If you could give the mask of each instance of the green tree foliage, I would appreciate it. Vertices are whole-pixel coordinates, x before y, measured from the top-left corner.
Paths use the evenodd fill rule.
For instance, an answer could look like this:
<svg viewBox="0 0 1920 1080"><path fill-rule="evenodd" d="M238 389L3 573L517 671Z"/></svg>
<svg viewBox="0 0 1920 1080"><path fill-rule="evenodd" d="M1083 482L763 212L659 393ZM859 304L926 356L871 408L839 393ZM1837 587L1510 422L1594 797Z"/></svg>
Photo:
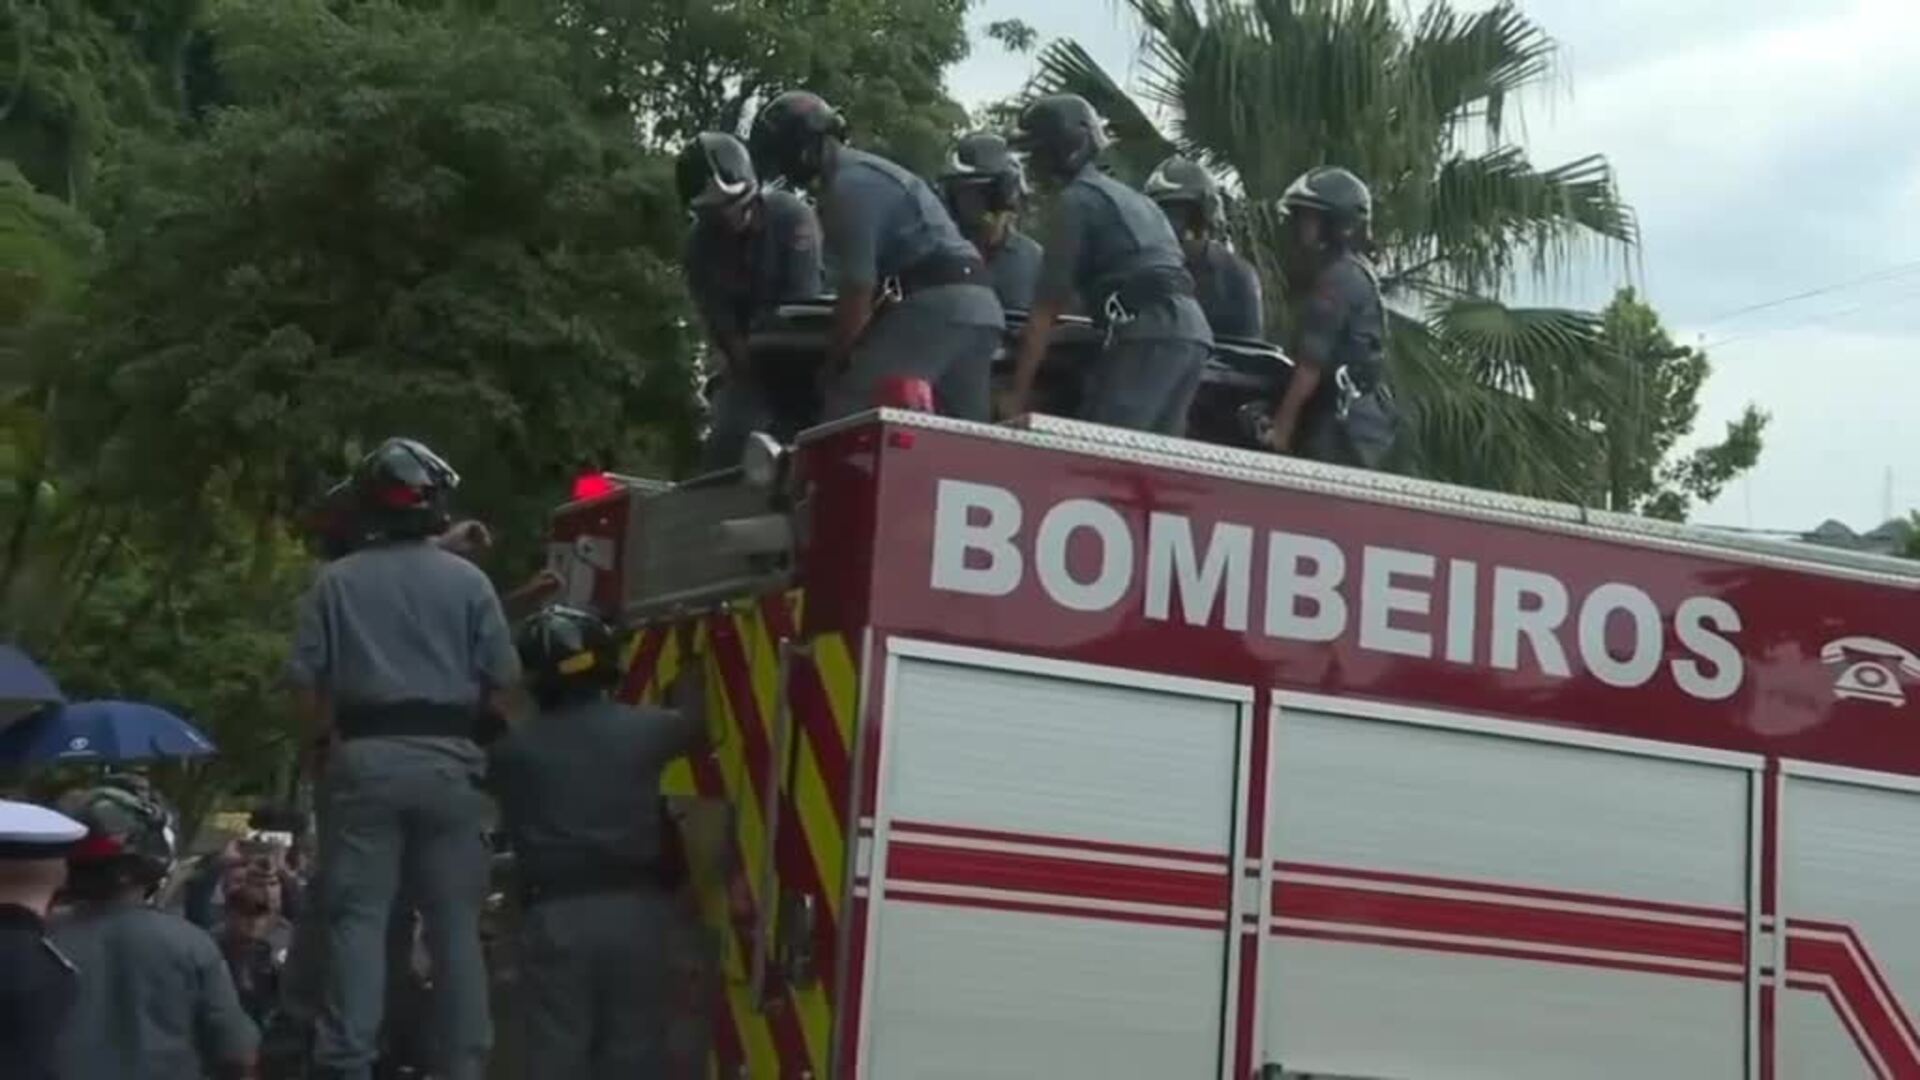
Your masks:
<svg viewBox="0 0 1920 1080"><path fill-rule="evenodd" d="M0 162L0 615L7 611L15 582L29 559L35 526L54 511L57 494L47 451L49 378L38 366L38 358L54 355L76 330L69 316L99 240L87 221L66 204L35 191L11 164ZM0 628L12 621L0 616Z"/></svg>
<svg viewBox="0 0 1920 1080"><path fill-rule="evenodd" d="M186 105L194 30L204 0L11 0L0 7L0 159L12 161L37 188L71 201L84 197L99 155L127 133L178 119Z"/></svg>
<svg viewBox="0 0 1920 1080"><path fill-rule="evenodd" d="M222 480L239 509L260 519L285 518L358 448L394 431L427 438L461 466L472 506L531 535L570 471L589 464L669 462L689 449L692 381L673 254L681 224L663 166L593 128L567 84L563 51L502 23L368 4L337 14L319 2L235 0L211 26L223 79L235 103L213 115L203 136L129 154L84 347L68 375L62 427L76 447L104 447L104 483L153 510L199 515L209 479Z"/></svg>
<svg viewBox="0 0 1920 1080"><path fill-rule="evenodd" d="M1031 52L1038 43L1038 33L1031 25L1020 19L1008 19L991 22L985 28L985 35L1011 52L1022 54Z"/></svg>
<svg viewBox="0 0 1920 1080"><path fill-rule="evenodd" d="M933 168L966 115L946 94L941 73L968 54L964 17L971 0L748 0L720 5L703 0L561 0L560 21L572 40L576 78L583 92L593 97L601 114L637 128L648 145L673 147L702 129L743 133L757 105L780 91L807 87L835 103L849 119L860 143L917 168Z"/></svg>
<svg viewBox="0 0 1920 1080"><path fill-rule="evenodd" d="M1511 139L1510 107L1515 96L1551 77L1554 53L1552 38L1508 2L1468 15L1438 1L1413 18L1388 0L1276 0L1255 4L1216 0L1128 0L1144 27L1144 90L1137 101L1079 45L1063 40L1042 50L1038 88L1079 92L1100 107L1116 137L1113 167L1135 180L1168 154L1183 152L1221 172L1239 197L1235 225L1240 245L1262 267L1278 306L1282 222L1271 206L1292 179L1316 164L1340 164L1370 180L1374 190L1379 269L1395 313L1390 354L1396 385L1410 414L1402 467L1417 474L1523 493L1577 498L1585 484L1577 463L1586 438L1565 402L1597 391L1592 351L1600 328L1593 316L1554 309L1514 309L1492 298L1517 272L1548 267L1576 252L1635 241L1634 222L1598 156L1540 170Z"/></svg>
<svg viewBox="0 0 1920 1080"><path fill-rule="evenodd" d="M1605 392L1576 408L1576 414L1594 435L1596 473L1589 501L1609 509L1683 521L1692 505L1714 500L1727 483L1756 464L1768 415L1751 406L1727 426L1724 439L1673 458L1674 447L1693 430L1698 411L1697 396L1712 368L1704 352L1674 343L1654 310L1629 288L1620 290L1605 311L1598 346Z"/></svg>
<svg viewBox="0 0 1920 1080"><path fill-rule="evenodd" d="M795 85L820 90L847 110L863 142L922 165L936 160L962 115L942 87L942 70L966 54L965 0L754 0L741 4L631 0L0 0L0 158L0 383L5 474L0 476L0 538L7 542L0 631L49 663L74 694L152 699L202 724L223 746L219 759L168 776L193 819L220 791L261 786L287 759L289 718L277 687L293 600L311 568L290 527L295 510L373 439L400 431L430 440L462 469L464 506L496 526L501 576L517 578L569 473L588 464L665 472L687 456L693 433L692 338L676 262L684 225L663 151L700 128L741 129L760 99Z"/></svg>
<svg viewBox="0 0 1920 1080"><path fill-rule="evenodd" d="M34 639L68 694L78 699L109 697L155 702L201 726L220 749L216 759L165 770L159 779L181 813L189 834L220 797L239 790L262 796L277 794L296 757L298 736L281 691L292 605L309 576L306 554L282 534L259 535L221 500L213 500L215 517L187 558L177 549L121 544L103 573L93 577L83 603L70 605L64 626Z"/></svg>

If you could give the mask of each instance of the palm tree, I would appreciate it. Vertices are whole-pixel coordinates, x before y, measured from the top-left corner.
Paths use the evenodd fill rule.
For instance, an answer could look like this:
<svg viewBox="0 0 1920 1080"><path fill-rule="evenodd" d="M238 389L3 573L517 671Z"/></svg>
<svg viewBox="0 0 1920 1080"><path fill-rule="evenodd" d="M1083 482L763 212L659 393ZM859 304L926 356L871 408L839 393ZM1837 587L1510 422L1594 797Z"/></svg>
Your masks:
<svg viewBox="0 0 1920 1080"><path fill-rule="evenodd" d="M1134 99L1077 44L1061 40L1042 51L1034 91L1081 93L1102 111L1116 140L1111 163L1123 176L1142 177L1160 158L1178 152L1207 164L1236 191L1234 229L1241 247L1280 294L1278 198L1291 179L1317 164L1343 164L1371 181L1375 195L1376 262L1394 315L1389 361L1407 420L1401 467L1411 473L1519 493L1577 498L1592 437L1560 402L1605 391L1593 361L1598 322L1589 312L1503 306L1493 296L1520 273L1546 273L1592 247L1627 250L1637 231L1604 159L1593 155L1542 171L1509 139L1510 101L1552 74L1555 42L1508 2L1476 14L1460 14L1440 0L1411 20L1387 0L1127 0L1143 26L1141 99ZM1169 118L1164 133L1152 116Z"/></svg>

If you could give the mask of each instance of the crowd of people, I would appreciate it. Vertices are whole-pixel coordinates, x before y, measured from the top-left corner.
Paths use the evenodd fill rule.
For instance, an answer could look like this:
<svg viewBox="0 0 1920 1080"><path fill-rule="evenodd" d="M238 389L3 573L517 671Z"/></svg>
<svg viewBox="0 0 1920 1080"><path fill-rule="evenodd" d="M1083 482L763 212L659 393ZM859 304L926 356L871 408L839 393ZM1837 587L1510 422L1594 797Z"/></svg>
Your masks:
<svg viewBox="0 0 1920 1080"><path fill-rule="evenodd" d="M1041 97L1026 107L1011 138L980 131L961 138L932 182L852 143L848 121L816 94L795 90L772 99L756 116L747 141L710 131L688 142L678 161L679 191L694 222L686 247L685 270L717 366L706 465L732 464L748 432L769 426L777 384L791 378L749 348L753 330L786 303L833 296L817 420L830 421L874 405L879 388L901 378L923 381L943 414L979 421L1028 413L1056 325L1068 314L1089 318L1103 339L1075 406L1079 419L1181 436L1215 341L1259 341L1265 336L1265 304L1258 272L1226 243L1225 195L1203 166L1176 156L1160 164L1138 191L1109 175L1098 162L1108 142L1104 121L1087 101L1071 94ZM1287 237L1279 256L1290 307L1290 375L1257 419L1255 437L1271 451L1377 467L1394 441L1395 409L1385 378L1386 311L1370 264L1372 201L1368 187L1347 169L1321 166L1300 177L1277 202ZM1050 196L1038 238L1021 230L1031 179ZM1004 349L1010 313L1024 315L1009 374L994 385L994 358Z"/></svg>
<svg viewBox="0 0 1920 1080"><path fill-rule="evenodd" d="M448 507L459 476L420 442L392 438L363 459L317 520L323 564L299 608L289 679L300 697L315 797L312 859L301 815L256 815L250 832L188 870L176 872L176 819L162 798L138 776L115 776L44 806L0 803L0 1062L23 1080L192 1080L239 1077L363 1080L417 1064L416 1076L463 1080L487 1077L494 1030L481 913L494 884L490 827L497 823L516 859L518 1008L525 1075L623 1078L667 1076L667 938L675 873L657 782L662 769L702 740L697 714L616 704L617 634L593 614L541 602L553 583L543 580L503 598L463 552L487 540L479 525L454 524ZM511 629L509 610L535 608Z"/></svg>

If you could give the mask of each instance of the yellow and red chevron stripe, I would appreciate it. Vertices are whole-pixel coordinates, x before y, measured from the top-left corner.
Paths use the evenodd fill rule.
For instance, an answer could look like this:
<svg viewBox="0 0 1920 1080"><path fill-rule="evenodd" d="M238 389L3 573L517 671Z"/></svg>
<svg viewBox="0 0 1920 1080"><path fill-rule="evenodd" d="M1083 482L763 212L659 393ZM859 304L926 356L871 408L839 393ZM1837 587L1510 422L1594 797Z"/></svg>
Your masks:
<svg viewBox="0 0 1920 1080"><path fill-rule="evenodd" d="M634 701L657 700L695 663L704 673L712 752L674 764L665 776L666 793L722 800L732 809L732 829L722 852L689 852L695 864L725 867L722 881L694 876L704 919L720 938L724 1001L713 1008L713 1076L778 1079L828 1076L847 851L849 798L857 665L845 635L832 633L801 638L802 596L798 591L737 602L719 612L645 628L632 635L621 696ZM775 973L757 1006L751 982L759 918L766 905L781 913L780 897L797 893L814 897L813 977L805 987L782 985ZM781 641L800 646L789 661L787 758L775 761ZM771 849L777 884L769 896L761 872ZM768 780L777 773L780 780L776 804L767 806Z"/></svg>

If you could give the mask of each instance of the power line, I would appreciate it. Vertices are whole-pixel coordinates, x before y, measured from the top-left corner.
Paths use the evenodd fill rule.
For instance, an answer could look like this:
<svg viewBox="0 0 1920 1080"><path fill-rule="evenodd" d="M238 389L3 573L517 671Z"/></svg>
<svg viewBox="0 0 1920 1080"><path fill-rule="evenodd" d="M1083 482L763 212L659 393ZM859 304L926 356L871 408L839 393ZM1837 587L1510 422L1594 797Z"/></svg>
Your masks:
<svg viewBox="0 0 1920 1080"><path fill-rule="evenodd" d="M1920 271L1920 259L1888 267L1869 274L1737 308L1719 314L1697 325L1703 328L1739 317L1808 299L1908 275Z"/></svg>
<svg viewBox="0 0 1920 1080"><path fill-rule="evenodd" d="M1820 326L1850 315L1877 308L1892 308L1920 297L1920 290L1909 290L1891 296L1854 305L1783 325L1735 333L1705 343L1699 346L1702 350L1709 350L1737 341Z"/></svg>

